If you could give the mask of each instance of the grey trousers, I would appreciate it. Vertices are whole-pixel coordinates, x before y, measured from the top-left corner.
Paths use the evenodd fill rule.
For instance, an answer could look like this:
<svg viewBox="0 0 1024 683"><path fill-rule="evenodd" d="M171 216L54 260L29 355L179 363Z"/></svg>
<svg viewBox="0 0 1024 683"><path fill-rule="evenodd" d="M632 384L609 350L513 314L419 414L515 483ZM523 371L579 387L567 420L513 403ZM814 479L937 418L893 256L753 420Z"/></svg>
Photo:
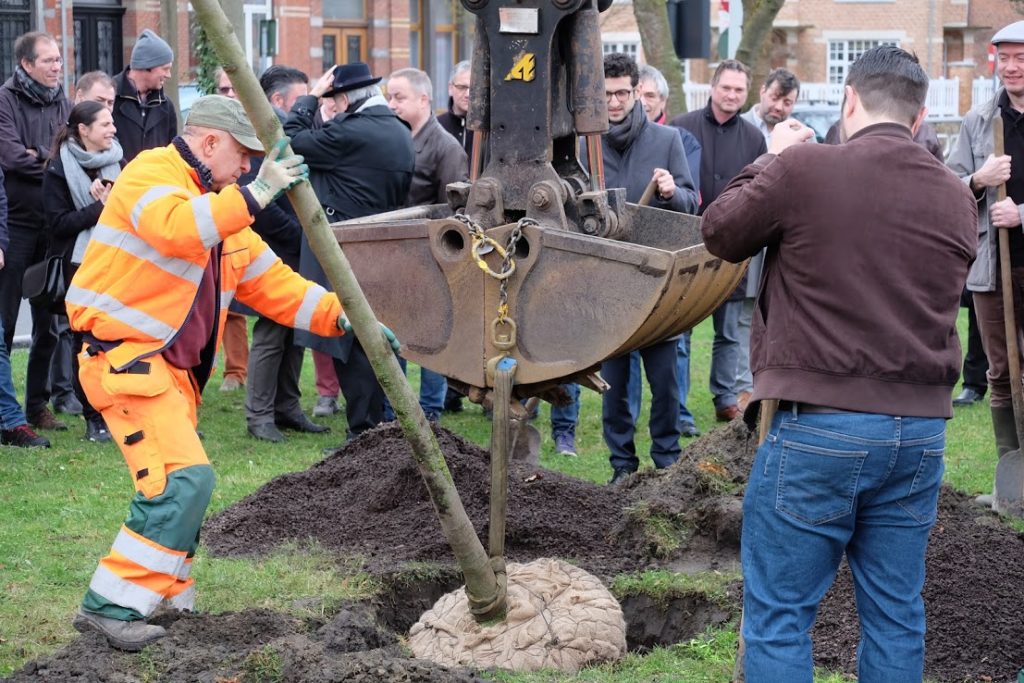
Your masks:
<svg viewBox="0 0 1024 683"><path fill-rule="evenodd" d="M734 390L738 393L743 391L752 392L753 388L753 380L750 365L750 341L752 314L755 306L756 298L743 298L737 329L739 340L739 350L737 360L737 370Z"/></svg>
<svg viewBox="0 0 1024 683"><path fill-rule="evenodd" d="M734 301L727 301L718 307L712 315L715 333L713 344L709 384L716 410L737 404L735 384L736 384L737 362L740 347L738 333L738 320L743 303L741 299Z"/></svg>
<svg viewBox="0 0 1024 683"><path fill-rule="evenodd" d="M268 318L259 316L254 324L249 358L245 405L247 424L251 426L272 423L278 418L295 418L301 414L299 381L305 348L294 344L294 329L279 324Z"/></svg>

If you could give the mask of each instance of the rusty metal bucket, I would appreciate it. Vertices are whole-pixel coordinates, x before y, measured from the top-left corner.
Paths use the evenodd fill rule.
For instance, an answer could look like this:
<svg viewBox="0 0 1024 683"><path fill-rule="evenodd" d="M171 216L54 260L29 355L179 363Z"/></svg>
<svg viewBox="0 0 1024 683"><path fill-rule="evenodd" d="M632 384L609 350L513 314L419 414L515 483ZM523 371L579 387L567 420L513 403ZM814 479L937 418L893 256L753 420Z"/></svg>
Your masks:
<svg viewBox="0 0 1024 683"><path fill-rule="evenodd" d="M699 218L631 204L625 206L632 229L631 241L619 241L533 225L526 226L516 248L516 269L508 283L509 316L515 323L515 347L508 352L518 363L516 383L520 396L592 370L604 360L643 347L690 329L710 314L733 291L746 268L709 255L701 240ZM452 218L447 204L399 211L331 225L377 317L396 332L407 359L472 387L488 388L487 362L503 353L492 335L501 282L485 273L471 257L471 236L465 224ZM505 245L514 223L487 230L488 236ZM500 271L501 257L493 252L484 258L493 271Z"/></svg>

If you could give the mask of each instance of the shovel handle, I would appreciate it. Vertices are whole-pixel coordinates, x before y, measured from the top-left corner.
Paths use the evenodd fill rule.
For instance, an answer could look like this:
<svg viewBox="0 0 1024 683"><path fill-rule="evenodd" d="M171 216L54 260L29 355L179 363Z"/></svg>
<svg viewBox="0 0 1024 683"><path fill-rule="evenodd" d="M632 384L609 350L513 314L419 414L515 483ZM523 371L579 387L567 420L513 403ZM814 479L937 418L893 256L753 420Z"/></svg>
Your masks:
<svg viewBox="0 0 1024 683"><path fill-rule="evenodd" d="M643 194L637 204L644 206L649 204L657 189L657 181L653 178L648 184Z"/></svg>
<svg viewBox="0 0 1024 683"><path fill-rule="evenodd" d="M1009 232L1005 229L996 228L998 232L1000 283L1001 287L1006 341L1011 393L1018 443L1024 444L1024 386L1022 382L1018 337L1019 333L1015 313L1010 255ZM993 155L998 156L1004 155L1004 134L1002 116L997 114L992 120L993 136ZM1006 186L1002 183L997 189L997 199L1000 201L1006 197Z"/></svg>

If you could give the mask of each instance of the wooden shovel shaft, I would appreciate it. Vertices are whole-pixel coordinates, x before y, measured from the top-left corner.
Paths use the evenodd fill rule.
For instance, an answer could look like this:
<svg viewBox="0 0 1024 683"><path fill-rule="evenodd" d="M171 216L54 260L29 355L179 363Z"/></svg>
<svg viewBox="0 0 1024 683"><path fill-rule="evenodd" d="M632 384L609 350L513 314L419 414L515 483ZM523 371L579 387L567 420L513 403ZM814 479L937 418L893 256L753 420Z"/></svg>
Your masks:
<svg viewBox="0 0 1024 683"><path fill-rule="evenodd" d="M1018 443L1024 444L1024 387L1022 383L1018 338L1019 333L1015 313L1008 230L996 228L998 232L999 250L999 263L1008 363L1012 402L1018 439ZM993 154L1001 157L1004 153L1004 137L1002 115L993 116ZM997 190L997 202L1006 198L1006 187L1003 183Z"/></svg>

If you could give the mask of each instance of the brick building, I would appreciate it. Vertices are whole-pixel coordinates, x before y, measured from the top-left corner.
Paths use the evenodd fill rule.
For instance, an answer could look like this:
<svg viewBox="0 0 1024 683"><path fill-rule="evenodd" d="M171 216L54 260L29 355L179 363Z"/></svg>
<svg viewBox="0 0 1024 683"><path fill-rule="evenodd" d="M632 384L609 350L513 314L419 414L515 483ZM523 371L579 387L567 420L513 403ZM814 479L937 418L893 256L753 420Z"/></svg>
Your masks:
<svg viewBox="0 0 1024 683"><path fill-rule="evenodd" d="M435 103L444 108L447 99L445 87L452 63L470 57L472 18L457 1L447 0L258 0L242 4L240 22L243 46L256 74L274 62L298 67L315 79L335 62L367 61L375 74L385 75L398 68L413 66L426 70L437 85ZM30 30L44 30L55 36L65 49L67 82L72 83L78 74L97 68L115 74L127 64L136 37L145 27L157 31L175 47L180 82L195 80L192 20L185 0L6 0L0 3L0 75L4 80L14 71L13 44L15 37ZM161 20L162 2L172 2L177 10L177 41L170 40Z"/></svg>
<svg viewBox="0 0 1024 683"><path fill-rule="evenodd" d="M892 42L916 53L931 78L959 78L966 83L977 77L990 75L987 52L989 37L1001 26L1024 18L1008 0L787 0L774 22L770 54L771 66L791 69L803 82L842 83L849 65L865 50L882 43ZM605 51L625 51L643 57L630 0L617 0L601 18ZM718 62L717 55L708 60L688 60L687 75L692 81L705 82L708 77L708 64ZM716 45L721 0L709 0L712 29L712 45Z"/></svg>

